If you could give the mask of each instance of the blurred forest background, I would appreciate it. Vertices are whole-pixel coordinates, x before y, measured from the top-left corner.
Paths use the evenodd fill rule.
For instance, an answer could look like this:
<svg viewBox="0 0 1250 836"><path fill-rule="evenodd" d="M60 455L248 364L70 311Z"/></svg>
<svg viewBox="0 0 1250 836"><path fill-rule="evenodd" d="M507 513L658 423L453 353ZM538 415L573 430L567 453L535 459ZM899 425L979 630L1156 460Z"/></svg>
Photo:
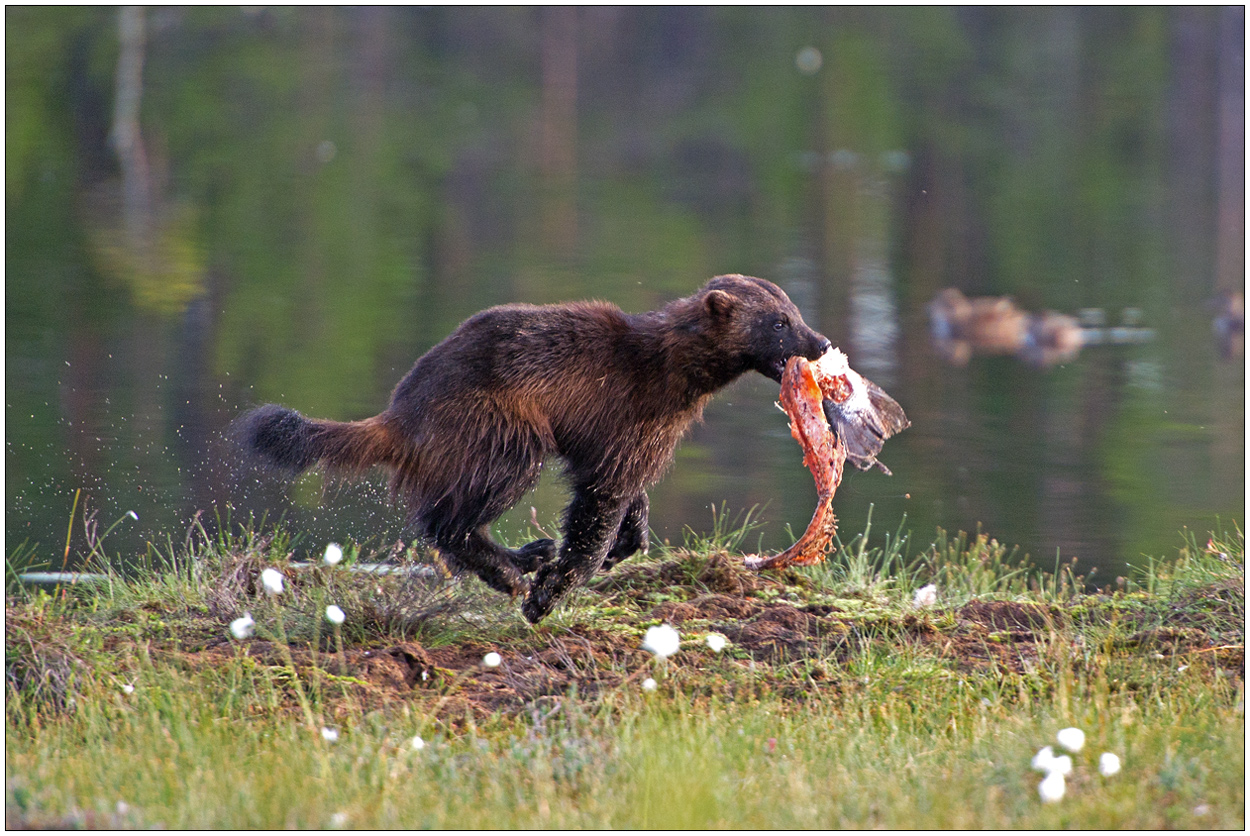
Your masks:
<svg viewBox="0 0 1250 836"><path fill-rule="evenodd" d="M953 8L126 8L6 7L6 544L41 543L27 558L58 565L75 491L105 526L132 509L140 518L112 535L127 554L181 535L193 516L283 515L317 547L328 539L408 537L378 478L356 487L258 479L234 466L220 436L243 408L274 400L319 417L350 419L377 413L412 361L473 312L498 302L603 298L637 312L689 293L718 272L743 272L776 280L860 370L900 400L914 423L881 454L896 475L850 473L834 505L847 535L862 530L871 504L876 531L905 524L923 546L938 528L984 530L1049 567L1057 552L1108 584L1130 563L1171 552L1180 528L1244 520L1244 359L1214 335L1212 323L1244 287L1244 7ZM654 531L662 539L711 528L711 505L734 514L759 505L764 548L783 548L807 524L816 496L768 380L752 375L719 397L652 495ZM1038 370L1009 357L978 357L954 367L933 350L926 304L951 285L970 295L1012 295L1020 306L1145 327L1149 341L1087 347L1073 360ZM550 479L499 526L504 538L521 539L532 503L552 522L563 504L560 482Z"/></svg>

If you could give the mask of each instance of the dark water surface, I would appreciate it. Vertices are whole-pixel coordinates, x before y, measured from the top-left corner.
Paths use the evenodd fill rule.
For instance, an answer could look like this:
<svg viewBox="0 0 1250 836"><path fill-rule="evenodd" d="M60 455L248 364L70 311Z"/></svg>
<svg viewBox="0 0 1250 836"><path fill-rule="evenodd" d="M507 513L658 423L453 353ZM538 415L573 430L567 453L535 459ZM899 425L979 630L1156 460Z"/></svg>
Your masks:
<svg viewBox="0 0 1250 836"><path fill-rule="evenodd" d="M364 9L66 9L6 8L6 553L60 568L74 495L103 528L134 510L111 534L107 549L126 558L183 536L193 518L284 516L312 550L332 539L385 543L406 535L378 477L357 485L261 481L231 465L220 435L248 405L278 401L320 418L353 419L377 413L412 362L468 315L493 303L603 298L637 312L689 293L717 273L742 272L776 280L864 374L898 398L914 424L882 452L894 475L849 472L834 504L844 533L897 528L904 517L918 549L943 530L982 529L1046 565L1075 556L1107 583L1147 555L1171 555L1181 530L1245 521L1245 370L1239 344L1215 336L1223 297L1244 291L1244 9L1226 9ZM816 492L775 401L778 386L754 374L722 393L680 448L673 471L652 492L652 528L660 540L711 530L714 506L734 516L754 507L765 526L747 545L780 550L808 523ZM947 286L971 296L1011 296L1020 310L1076 315L1100 342L1049 366L976 351L960 366L934 344L927 304ZM497 527L511 541L526 536L530 504L554 528L564 493L552 476ZM87 545L76 527L69 562Z"/></svg>

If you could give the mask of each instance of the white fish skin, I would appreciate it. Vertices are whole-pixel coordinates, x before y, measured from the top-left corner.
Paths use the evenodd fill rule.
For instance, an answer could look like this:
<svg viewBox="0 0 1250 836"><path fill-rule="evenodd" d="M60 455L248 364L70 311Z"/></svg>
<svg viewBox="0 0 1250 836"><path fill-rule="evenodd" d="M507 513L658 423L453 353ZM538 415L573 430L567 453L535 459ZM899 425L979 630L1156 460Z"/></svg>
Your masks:
<svg viewBox="0 0 1250 836"><path fill-rule="evenodd" d="M850 368L846 355L837 348L832 348L817 360L818 380L826 378L841 378L849 392L841 401L826 397L823 401L823 410L833 432L846 449L848 459L860 470L866 470L876 466L888 475L892 475L890 470L875 458L881 450L885 440L910 426L910 422L897 402L876 385Z"/></svg>

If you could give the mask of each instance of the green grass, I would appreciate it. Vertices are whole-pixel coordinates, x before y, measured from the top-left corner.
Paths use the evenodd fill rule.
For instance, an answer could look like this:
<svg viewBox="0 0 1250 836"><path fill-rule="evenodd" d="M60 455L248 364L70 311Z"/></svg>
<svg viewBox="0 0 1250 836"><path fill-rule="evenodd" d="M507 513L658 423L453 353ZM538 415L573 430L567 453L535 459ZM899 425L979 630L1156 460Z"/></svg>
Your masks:
<svg viewBox="0 0 1250 836"><path fill-rule="evenodd" d="M107 583L46 593L10 586L6 604L6 823L12 827L323 828L1244 828L1244 539L1239 531L1206 538L1184 533L1178 555L1105 592L1086 594L1070 565L1050 574L1013 563L1009 552L983 535L945 537L913 555L902 527L874 547L866 531L817 567L758 577L741 571L725 546L743 543L750 516L682 546L623 564L534 630L519 617L516 605L473 582L362 576L345 567L369 556L352 547L339 568L291 569L289 538L280 531L251 529L167 549L143 578L125 578L98 555ZM1029 760L1067 725L1087 733L1061 802L1042 804ZM683 635L682 651L660 663L638 648L644 629L670 619ZM283 569L288 584L281 596L267 596L256 578L267 565ZM246 611L258 622L255 639L228 639L228 623ZM1104 779L1095 766L1105 750L1123 759L1122 773ZM911 598L927 582L939 587L937 606L917 610ZM349 616L337 637L320 615L334 602ZM717 655L702 642L709 630L727 634L731 645ZM490 649L504 656L500 669L485 669L479 660ZM409 563L420 557L408 550L391 557Z"/></svg>

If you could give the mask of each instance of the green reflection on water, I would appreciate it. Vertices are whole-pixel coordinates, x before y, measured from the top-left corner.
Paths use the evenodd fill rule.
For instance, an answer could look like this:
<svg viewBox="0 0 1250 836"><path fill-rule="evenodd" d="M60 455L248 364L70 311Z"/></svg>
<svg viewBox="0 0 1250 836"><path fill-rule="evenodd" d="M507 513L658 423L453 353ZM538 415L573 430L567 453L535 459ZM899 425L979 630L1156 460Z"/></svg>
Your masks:
<svg viewBox="0 0 1250 836"><path fill-rule="evenodd" d="M270 400L333 419L373 415L414 359L474 311L498 302L602 297L633 311L653 308L723 271L759 274L781 282L820 328L900 399L914 422L882 455L897 475L849 474L837 500L843 532L861 529L871 503L882 531L905 513L918 542L938 528L984 528L1047 562L1056 549L1117 574L1122 563L1171 550L1180 529L1244 515L1244 364L1217 358L1206 300L1243 284L1244 198L1229 160L1244 159L1244 121L1221 116L1245 94L1225 68L1244 53L1234 9L582 9L575 13L527 9L146 9L139 127L144 158L128 162L110 146L122 46L117 9L6 9L6 537L56 544L77 486L104 518L135 508L143 524L114 536L123 550L141 550L143 537L182 529L195 511L224 504L283 512L313 540L403 536L402 520L378 485L318 491L239 481L217 440L241 407ZM807 523L815 492L774 400L775 383L745 378L718 398L653 493L653 525L660 540L710 526L710 506L763 507L765 548L780 548ZM929 345L924 305L942 286L1013 296L1028 310L1137 309L1159 338L1146 346L1088 348L1077 361L1041 372L1005 358L976 358L964 369L943 365ZM499 525L506 537L520 539L534 503L543 522L557 519L563 491L552 477Z"/></svg>

